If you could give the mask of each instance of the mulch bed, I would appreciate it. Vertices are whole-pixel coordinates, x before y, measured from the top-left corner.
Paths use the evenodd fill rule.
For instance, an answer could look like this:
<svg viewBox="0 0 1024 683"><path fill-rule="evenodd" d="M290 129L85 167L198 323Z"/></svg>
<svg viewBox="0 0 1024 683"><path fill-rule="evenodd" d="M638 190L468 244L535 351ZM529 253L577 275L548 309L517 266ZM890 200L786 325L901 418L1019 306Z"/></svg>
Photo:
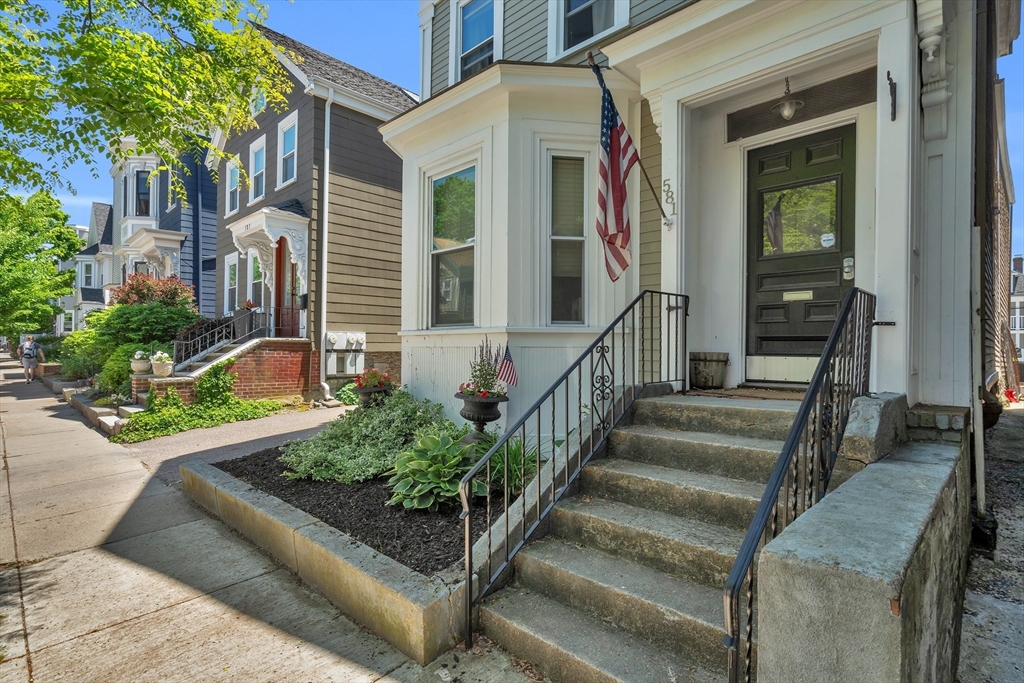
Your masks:
<svg viewBox="0 0 1024 683"><path fill-rule="evenodd" d="M464 521L459 518L462 506L454 505L434 512L406 510L402 507L385 505L391 496L386 476L354 484L289 479L283 476L285 467L279 460L281 453L277 447L259 451L241 458L214 463L216 467L260 490L284 501L358 540L377 551L428 577L457 563L461 568L464 555ZM482 514L484 505L482 499L480 505L474 508L474 539L486 531L486 515ZM500 496L492 496L492 519L497 519L503 512Z"/></svg>

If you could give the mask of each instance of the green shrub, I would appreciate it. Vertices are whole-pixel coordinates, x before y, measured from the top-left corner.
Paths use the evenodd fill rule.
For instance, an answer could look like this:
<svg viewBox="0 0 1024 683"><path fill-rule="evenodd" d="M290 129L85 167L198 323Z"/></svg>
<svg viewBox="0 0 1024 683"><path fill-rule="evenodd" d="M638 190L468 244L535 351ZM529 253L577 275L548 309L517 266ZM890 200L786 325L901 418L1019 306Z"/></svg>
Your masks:
<svg viewBox="0 0 1024 683"><path fill-rule="evenodd" d="M131 395L131 363L137 350L144 350L148 356L150 352L149 345L143 345L130 343L118 346L110 354L104 363L102 369L96 379L96 386L106 392L115 392L127 395ZM173 348L168 344L157 344L155 349L171 353ZM127 387L127 391L123 390Z"/></svg>
<svg viewBox="0 0 1024 683"><path fill-rule="evenodd" d="M131 343L138 344L148 344L152 342L165 343L171 341L179 331L195 321L199 317L197 313L185 308L168 307L160 302L134 305L116 305L107 309L108 314L95 323L98 343L109 345L111 351L119 345ZM93 325L91 319L88 324Z"/></svg>
<svg viewBox="0 0 1024 683"><path fill-rule="evenodd" d="M195 390L196 404L207 406L227 403L234 398L232 391L237 376L227 371L235 363L234 359L230 359L215 364L206 371L195 384Z"/></svg>
<svg viewBox="0 0 1024 683"><path fill-rule="evenodd" d="M503 445L491 459L491 485L494 490L504 490L505 482L505 465L506 451L508 458L508 478L510 494L519 494L523 489L524 485L529 483L537 472L538 450L537 445L525 443L519 435L510 438L507 442L507 449ZM477 445L478 451L478 457L482 457L497 443L500 436L496 431L486 431Z"/></svg>
<svg viewBox="0 0 1024 683"><path fill-rule="evenodd" d="M61 358L61 349L62 337L51 335L39 335L34 339L41 347L43 356L47 362L58 362Z"/></svg>
<svg viewBox="0 0 1024 683"><path fill-rule="evenodd" d="M332 421L326 428L307 440L292 442L285 447L281 460L288 468L284 475L294 479L333 480L348 483L363 481L377 476L394 467L399 454L412 443L417 431L443 421L443 406L427 401L419 402L408 392L396 391L373 407L356 409Z"/></svg>
<svg viewBox="0 0 1024 683"><path fill-rule="evenodd" d="M262 418L278 412L283 406L275 400L244 400L231 396L227 402L215 405L188 405L182 401L174 387L170 387L165 394L152 400L146 410L131 417L126 425L110 440L121 443L134 443L193 429L212 427L227 423Z"/></svg>
<svg viewBox="0 0 1024 683"><path fill-rule="evenodd" d="M96 329L89 327L70 333L64 339L61 344L62 364L62 375L69 379L81 379L90 377L97 373L103 366L101 349L98 342Z"/></svg>
<svg viewBox="0 0 1024 683"><path fill-rule="evenodd" d="M435 512L440 505L446 505L459 501L459 485L461 478L474 461L474 446L470 444L463 445L447 437L425 436L416 442L412 449L401 454L394 467L388 474L392 475L388 482L393 492L389 505L403 504L406 509L425 509ZM486 495L486 487L483 482L474 481L474 495Z"/></svg>
<svg viewBox="0 0 1024 683"><path fill-rule="evenodd" d="M147 274L130 274L127 278L126 282L112 290L110 297L111 303L132 305L158 302L165 306L171 307L195 309L194 290L193 286L186 284L175 276L164 278L157 278Z"/></svg>
<svg viewBox="0 0 1024 683"><path fill-rule="evenodd" d="M357 386L353 381L341 387L337 390L335 398L344 405L359 405L359 396L353 391Z"/></svg>

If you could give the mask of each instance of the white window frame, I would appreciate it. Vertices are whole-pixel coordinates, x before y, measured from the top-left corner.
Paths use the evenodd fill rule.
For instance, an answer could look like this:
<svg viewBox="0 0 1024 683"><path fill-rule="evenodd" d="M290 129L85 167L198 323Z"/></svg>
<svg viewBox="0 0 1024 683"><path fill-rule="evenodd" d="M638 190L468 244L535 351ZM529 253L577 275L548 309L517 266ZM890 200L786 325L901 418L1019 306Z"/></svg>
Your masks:
<svg viewBox="0 0 1024 683"><path fill-rule="evenodd" d="M279 190L297 181L298 173L298 142L299 138L298 117L298 111L293 111L278 123L277 136L277 184L274 191ZM282 182L284 166L284 132L294 124L295 130L295 148L292 153L294 157L293 172L293 177L286 181Z"/></svg>
<svg viewBox="0 0 1024 683"><path fill-rule="evenodd" d="M547 148L544 155L545 163L544 185L545 191L543 204L545 208L545 222L547 229L546 277L544 282L547 317L546 321L549 326L586 326L588 319L589 243L588 237L590 232L587 228L591 211L588 200L589 189L592 183L590 172L590 156L588 152L577 150L566 150ZM583 186L584 190L583 203L583 235L579 237L565 236L554 236L552 218L553 200L553 161L556 157L579 159L583 161ZM583 244L582 269L581 321L554 321L551 303L552 291L553 245L555 241L578 242Z"/></svg>
<svg viewBox="0 0 1024 683"><path fill-rule="evenodd" d="M248 205L250 206L261 201L266 197L267 189L267 185L266 168L267 164L266 151L266 134L250 145L249 152L249 198ZM254 193L255 181L260 172L263 174L263 193L257 197ZM255 170L255 155L259 150L263 150L263 170L258 173Z"/></svg>
<svg viewBox="0 0 1024 683"><path fill-rule="evenodd" d="M142 168L134 168L133 175L132 192L134 201L132 202L133 212L133 217L145 218L159 216L158 204L159 196L159 174L152 175L152 169ZM138 213L138 173L146 173L146 184L149 189L149 213L144 215Z"/></svg>
<svg viewBox="0 0 1024 683"><path fill-rule="evenodd" d="M225 256L224 263L224 302L223 315L232 314L238 306L238 254L235 252ZM235 301L231 302L229 296L230 284L230 268L233 264L235 268Z"/></svg>
<svg viewBox="0 0 1024 683"><path fill-rule="evenodd" d="M480 287L481 241L482 189L481 172L483 164L481 150L475 148L469 155L462 155L442 166L435 167L424 174L425 220L424 219L425 285L421 291L425 292L425 328L440 330L479 327L480 311ZM472 245L468 244L437 251L433 251L433 186L435 181L465 170L471 167L475 168L475 194L474 235ZM433 284L432 277L434 256L464 248L473 247L474 263L473 292L473 323L446 325L435 324L433 318Z"/></svg>
<svg viewBox="0 0 1024 683"><path fill-rule="evenodd" d="M62 325L61 329L63 334L67 334L74 331L74 312L71 310L64 310L62 318Z"/></svg>
<svg viewBox="0 0 1024 683"><path fill-rule="evenodd" d="M428 99L430 95L432 68L432 29L435 7L434 2L429 2L420 10L420 47L421 69L420 85L421 101Z"/></svg>
<svg viewBox="0 0 1024 683"><path fill-rule="evenodd" d="M86 288L90 288L94 287L95 275L95 271L94 264L90 262L86 262L82 264L82 287ZM86 272L88 268L88 273Z"/></svg>
<svg viewBox="0 0 1024 683"><path fill-rule="evenodd" d="M168 213L172 210L177 207L177 198L172 195L172 171L169 167L167 170L167 176L168 180L166 189L167 201L167 207L164 213Z"/></svg>
<svg viewBox="0 0 1024 683"><path fill-rule="evenodd" d="M250 107L251 114L254 118L264 111L266 110L266 98L265 91L259 88L256 88L253 93L253 98Z"/></svg>
<svg viewBox="0 0 1024 683"><path fill-rule="evenodd" d="M262 288L260 291L260 302L256 309L261 310L265 307L266 292L265 291L263 277L261 276L258 280L254 279L254 269L252 266L254 259L260 263L261 272L268 265L259 260L259 256L255 250L249 250L247 256L248 260L247 277L247 295L246 300L249 301L253 300L253 290L256 285Z"/></svg>
<svg viewBox="0 0 1024 683"><path fill-rule="evenodd" d="M226 180L226 190L224 202L225 210L224 217L229 217L237 213L241 207L240 172L240 165L235 161L228 161L225 168ZM232 210L231 205L230 197L232 190L231 183L232 175L232 170L237 172L234 191L237 193L236 204L236 208Z"/></svg>
<svg viewBox="0 0 1024 683"><path fill-rule="evenodd" d="M582 51L604 38L629 25L630 21L630 14L629 0L614 0L614 19L611 27L589 39L568 48L564 47L565 11L565 0L548 0L548 23L547 58L549 62L558 60L568 55Z"/></svg>
<svg viewBox="0 0 1024 683"><path fill-rule="evenodd" d="M468 4L472 0L449 0L450 6L449 69L449 84L453 85L461 81L461 65L462 7ZM504 0L493 0L493 7L494 21L492 63L501 60L503 56L503 30ZM426 79L429 83L429 74Z"/></svg>

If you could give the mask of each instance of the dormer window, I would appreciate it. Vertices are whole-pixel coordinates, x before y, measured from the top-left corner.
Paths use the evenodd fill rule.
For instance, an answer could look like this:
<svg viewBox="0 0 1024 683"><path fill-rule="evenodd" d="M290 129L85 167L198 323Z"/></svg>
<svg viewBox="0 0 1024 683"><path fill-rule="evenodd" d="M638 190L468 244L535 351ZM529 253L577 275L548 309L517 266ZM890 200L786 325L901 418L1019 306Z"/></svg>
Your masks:
<svg viewBox="0 0 1024 683"><path fill-rule="evenodd" d="M565 7L564 38L564 48L568 49L606 31L615 24L615 9L613 0L563 0Z"/></svg>
<svg viewBox="0 0 1024 683"><path fill-rule="evenodd" d="M460 81L482 70L493 62L494 50L494 0L472 0L461 7L461 46Z"/></svg>
<svg viewBox="0 0 1024 683"><path fill-rule="evenodd" d="M150 216L150 188L148 184L149 173L145 171L136 171L136 207L135 216Z"/></svg>

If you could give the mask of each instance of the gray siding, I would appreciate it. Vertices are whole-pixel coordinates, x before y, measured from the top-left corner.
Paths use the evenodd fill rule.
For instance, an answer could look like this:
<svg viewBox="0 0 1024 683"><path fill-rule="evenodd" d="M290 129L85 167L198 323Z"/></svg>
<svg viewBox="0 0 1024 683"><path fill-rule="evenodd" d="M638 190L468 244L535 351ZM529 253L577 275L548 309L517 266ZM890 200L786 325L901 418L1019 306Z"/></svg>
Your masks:
<svg viewBox="0 0 1024 683"><path fill-rule="evenodd" d="M435 7L432 30L431 63L431 78L430 93L432 97L448 86L449 62L450 7L448 0L440 0Z"/></svg>
<svg viewBox="0 0 1024 683"><path fill-rule="evenodd" d="M327 323L330 330L359 330L367 333L367 350L372 353L398 352L402 349L399 338L401 295L401 199L402 161L383 141L377 129L381 122L335 104L331 118L331 163L327 273ZM321 167L323 136L324 100L316 99L317 128L314 132L317 170ZM318 221L314 230L316 238L310 248L312 265L319 257L319 240L322 227ZM319 281L311 289L310 308L316 310L319 295ZM318 319L312 317L313 340L322 337ZM318 197L322 187L318 185L313 194Z"/></svg>
<svg viewBox="0 0 1024 683"><path fill-rule="evenodd" d="M695 0L630 0L630 26L635 28L640 26L661 16L688 4Z"/></svg>
<svg viewBox="0 0 1024 683"><path fill-rule="evenodd" d="M243 182L240 188L239 211L224 218L227 202L227 178L225 174L226 164L220 165L215 194L217 200L216 241L217 274L216 279L216 311L219 316L231 312L224 310L224 256L237 251L226 226L266 207L295 199L299 201L310 215L316 217L313 202L313 188L315 177L313 153L315 120L313 112L313 97L304 94L301 86L293 80L293 89L289 95L287 108L279 113L269 107L256 118L258 128L240 132L225 143L225 152L238 155L242 169L249 170L249 147L262 136L266 135L266 153L265 198L248 207L248 189ZM299 133L297 143L298 158L296 172L297 180L281 190L275 190L277 183L277 126L280 121L297 109ZM247 259L239 257L239 301L235 302L235 307L244 303L242 283L247 281ZM310 280L314 271L310 263Z"/></svg>
<svg viewBox="0 0 1024 683"><path fill-rule="evenodd" d="M507 0L504 6L504 35L503 58L512 61L547 61L547 27L548 11L547 4L540 0Z"/></svg>

